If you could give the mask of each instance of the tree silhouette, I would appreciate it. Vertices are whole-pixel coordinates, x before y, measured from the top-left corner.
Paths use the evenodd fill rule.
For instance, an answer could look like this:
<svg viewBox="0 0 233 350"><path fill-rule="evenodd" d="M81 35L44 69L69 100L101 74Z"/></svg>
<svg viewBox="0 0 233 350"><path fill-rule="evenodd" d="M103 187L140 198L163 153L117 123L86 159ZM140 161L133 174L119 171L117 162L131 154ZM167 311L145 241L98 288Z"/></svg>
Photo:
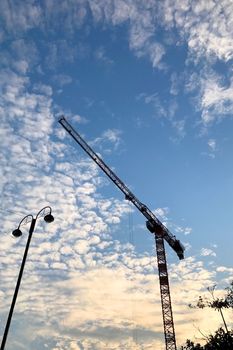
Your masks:
<svg viewBox="0 0 233 350"><path fill-rule="evenodd" d="M216 285L207 288L212 297L212 300L207 299L206 297L204 298L200 295L197 302L195 305L190 304L189 306L192 308L199 308L204 309L202 308L208 307L218 311L220 314L222 319L227 333L229 332L228 329L223 313L223 309L232 308L233 308L233 281L232 281L229 287L226 288L226 294L224 297L220 298L215 298L214 293Z"/></svg>
<svg viewBox="0 0 233 350"><path fill-rule="evenodd" d="M215 333L214 335L210 335L206 337L207 342L205 345L201 346L199 343L195 344L191 341L187 340L185 345L181 347L181 350L232 350L233 348L233 332L231 331L225 332L224 328L219 328Z"/></svg>
<svg viewBox="0 0 233 350"><path fill-rule="evenodd" d="M230 308L233 308L233 280L230 285L230 287L227 287L226 290L227 292L225 300L226 300Z"/></svg>
<svg viewBox="0 0 233 350"><path fill-rule="evenodd" d="M214 335L209 335L205 337L206 344L202 345L199 343L195 343L189 340L186 341L185 345L181 347L181 350L233 350L233 330L229 330L226 323L223 313L223 309L233 308L233 280L226 289L226 293L224 297L220 298L216 298L214 295L215 286L207 288L211 295L211 300L205 297L199 296L197 303L194 305L188 305L192 308L199 308L203 309L207 307L211 308L220 312L224 325L225 329L220 328L216 331Z"/></svg>

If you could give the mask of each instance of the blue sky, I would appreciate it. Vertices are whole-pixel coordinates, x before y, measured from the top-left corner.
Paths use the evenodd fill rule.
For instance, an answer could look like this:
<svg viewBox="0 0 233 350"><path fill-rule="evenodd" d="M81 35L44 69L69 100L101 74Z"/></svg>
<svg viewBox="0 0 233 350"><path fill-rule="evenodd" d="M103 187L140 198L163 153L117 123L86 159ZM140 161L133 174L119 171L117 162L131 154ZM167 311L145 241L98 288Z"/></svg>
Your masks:
<svg viewBox="0 0 233 350"><path fill-rule="evenodd" d="M216 295L220 295L232 279L232 225L233 172L232 153L233 73L232 4L228 1L180 1L80 0L48 1L12 1L2 0L0 6L1 69L0 74L1 194L0 309L0 330L2 335L27 235L27 226L23 227L25 235L17 241L9 235L26 214L35 214L46 205L51 205L56 220L49 226L38 219L7 344L8 349L44 349L61 350L106 349L139 350L164 349L163 333L155 252L153 237L146 229L144 218L125 201L122 195L65 132L56 120L63 113L67 119L126 184L186 246L186 259L180 263L171 248L166 245L177 341L180 346L186 338L201 339L200 329L206 334L222 324L219 315L213 312L189 309L188 304L193 302L201 295L208 295L207 287L217 283ZM229 325L231 315L225 314Z"/></svg>

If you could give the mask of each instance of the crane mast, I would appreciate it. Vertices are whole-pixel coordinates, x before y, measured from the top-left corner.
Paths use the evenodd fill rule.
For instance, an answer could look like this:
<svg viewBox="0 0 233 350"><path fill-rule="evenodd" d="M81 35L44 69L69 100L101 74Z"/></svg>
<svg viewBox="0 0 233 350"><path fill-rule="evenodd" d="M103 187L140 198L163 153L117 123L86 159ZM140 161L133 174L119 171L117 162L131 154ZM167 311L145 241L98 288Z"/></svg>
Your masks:
<svg viewBox="0 0 233 350"><path fill-rule="evenodd" d="M141 202L129 189L123 182L106 164L92 149L86 142L68 122L63 115L59 120L59 122L63 127L71 136L83 149L113 182L125 195L125 199L133 203L136 208L147 218L146 225L149 231L154 234L155 240L160 288L162 310L166 350L177 350L176 343L174 326L171 302L169 283L164 240L168 243L178 256L180 260L184 259L184 247L181 243L163 224L146 205Z"/></svg>

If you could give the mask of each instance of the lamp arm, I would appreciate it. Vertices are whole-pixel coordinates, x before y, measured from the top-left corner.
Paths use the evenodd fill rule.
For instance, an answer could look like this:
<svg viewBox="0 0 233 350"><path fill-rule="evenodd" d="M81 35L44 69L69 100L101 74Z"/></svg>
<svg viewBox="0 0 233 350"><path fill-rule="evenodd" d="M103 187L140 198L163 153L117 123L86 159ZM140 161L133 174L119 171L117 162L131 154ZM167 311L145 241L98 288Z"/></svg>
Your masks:
<svg viewBox="0 0 233 350"><path fill-rule="evenodd" d="M49 214L51 214L52 210L53 209L49 206L46 206L44 207L38 212L36 216L36 221L37 219L41 213L41 212L46 211L44 210L48 208L50 210Z"/></svg>
<svg viewBox="0 0 233 350"><path fill-rule="evenodd" d="M20 222L18 226L18 230L20 227L20 226L26 218L31 217L31 222L33 219L33 215L29 214L30 215L26 215ZM29 222L29 221L28 220L28 222Z"/></svg>

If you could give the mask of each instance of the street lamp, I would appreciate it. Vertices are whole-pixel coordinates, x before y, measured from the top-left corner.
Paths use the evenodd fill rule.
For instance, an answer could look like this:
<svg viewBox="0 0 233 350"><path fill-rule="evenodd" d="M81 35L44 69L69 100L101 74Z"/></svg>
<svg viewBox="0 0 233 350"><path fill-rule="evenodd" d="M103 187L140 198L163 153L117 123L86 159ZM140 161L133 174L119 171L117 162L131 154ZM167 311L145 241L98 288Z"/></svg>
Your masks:
<svg viewBox="0 0 233 350"><path fill-rule="evenodd" d="M34 232L35 225L38 218L43 217L46 222L50 223L54 221L54 218L52 214L52 210L50 206L45 206L47 207L42 208L37 214L35 218L32 215L28 215L23 218L20 222L17 228L11 234L15 237L20 237L22 234L20 227L23 223L26 224L30 222L31 224L29 229L29 233L24 253L17 281L10 309L3 336L0 350L4 350L11 321L19 289L27 256L33 232Z"/></svg>

